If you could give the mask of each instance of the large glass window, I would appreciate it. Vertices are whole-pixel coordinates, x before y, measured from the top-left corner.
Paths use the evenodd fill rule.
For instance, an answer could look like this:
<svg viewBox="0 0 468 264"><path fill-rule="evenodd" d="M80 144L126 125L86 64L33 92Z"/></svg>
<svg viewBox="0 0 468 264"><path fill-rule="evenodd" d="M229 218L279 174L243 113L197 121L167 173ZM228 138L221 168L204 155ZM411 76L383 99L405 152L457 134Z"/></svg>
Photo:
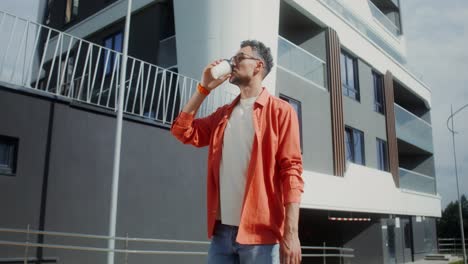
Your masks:
<svg viewBox="0 0 468 264"><path fill-rule="evenodd" d="M66 0L65 20L65 23L68 23L74 20L78 15L79 4L79 0Z"/></svg>
<svg viewBox="0 0 468 264"><path fill-rule="evenodd" d="M112 35L104 39L104 46L109 49L121 53L122 51L123 32L119 32L117 33ZM110 51L106 49L104 53L103 63L104 61L105 65L107 61L107 65L105 71L106 75L111 74L115 65L116 69L117 72L119 65L120 64L116 64L117 57L115 52L110 52Z"/></svg>
<svg viewBox="0 0 468 264"><path fill-rule="evenodd" d="M16 164L18 143L18 139L4 136L0 136L0 174L7 175L14 175L16 172Z"/></svg>
<svg viewBox="0 0 468 264"><path fill-rule="evenodd" d="M297 114L299 122L300 136L301 153L302 151L303 153L303 149L302 130L302 117L301 102L297 100L287 96L280 94L280 98L288 102L295 110Z"/></svg>
<svg viewBox="0 0 468 264"><path fill-rule="evenodd" d="M372 74L373 78L374 94L374 110L377 112L384 114L384 93L383 80L381 75L373 71Z"/></svg>
<svg viewBox="0 0 468 264"><path fill-rule="evenodd" d="M342 86L343 94L360 102L360 97L358 77L357 59L353 57L347 53L342 51L340 56L341 66L341 72Z"/></svg>
<svg viewBox="0 0 468 264"><path fill-rule="evenodd" d="M364 134L363 132L356 129L350 127L346 127L345 130L346 157L346 159L354 163L358 164L365 165L365 161L364 140Z"/></svg>
<svg viewBox="0 0 468 264"><path fill-rule="evenodd" d="M383 140L378 138L376 139L377 147L377 156L378 168L379 170L388 171L388 161L387 142Z"/></svg>

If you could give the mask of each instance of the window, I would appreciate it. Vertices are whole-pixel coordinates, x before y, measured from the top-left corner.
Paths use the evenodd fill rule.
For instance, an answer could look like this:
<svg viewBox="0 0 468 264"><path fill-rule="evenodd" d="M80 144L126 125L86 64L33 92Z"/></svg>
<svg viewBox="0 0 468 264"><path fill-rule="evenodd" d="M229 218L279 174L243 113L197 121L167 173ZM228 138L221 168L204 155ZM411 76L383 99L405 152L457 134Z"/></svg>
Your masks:
<svg viewBox="0 0 468 264"><path fill-rule="evenodd" d="M379 74L373 71L372 74L373 78L374 94L374 110L379 113L384 114L384 94L382 76Z"/></svg>
<svg viewBox="0 0 468 264"><path fill-rule="evenodd" d="M386 141L378 138L376 139L377 147L377 155L378 169L384 171L388 171L388 162L387 145Z"/></svg>
<svg viewBox="0 0 468 264"><path fill-rule="evenodd" d="M301 102L292 98L289 97L282 94L280 94L280 98L288 102L295 110L297 114L299 122L300 139L301 153L303 152L303 148L302 131L302 117Z"/></svg>
<svg viewBox="0 0 468 264"><path fill-rule="evenodd" d="M18 139L4 136L0 136L0 174L7 175L14 175L16 172L16 164L18 144Z"/></svg>
<svg viewBox="0 0 468 264"><path fill-rule="evenodd" d="M109 49L121 53L122 51L123 32L119 32L117 33L112 35L104 39L104 46ZM117 59L116 53L114 52L110 52L110 51L106 49L104 53L104 57L102 60L105 65L107 61L107 67L105 67L105 74L107 75L111 73L112 73L114 67L116 68L115 71L117 71L120 65L116 63Z"/></svg>
<svg viewBox="0 0 468 264"><path fill-rule="evenodd" d="M354 163L358 164L365 165L364 141L364 133L356 129L350 127L346 127L345 130L346 157L346 159Z"/></svg>
<svg viewBox="0 0 468 264"><path fill-rule="evenodd" d="M343 51L340 56L341 66L341 76L342 82L343 94L360 102L360 97L358 80L357 59L348 54Z"/></svg>
<svg viewBox="0 0 468 264"><path fill-rule="evenodd" d="M68 23L69 23L74 20L78 16L79 0L66 0L65 20L66 25Z"/></svg>

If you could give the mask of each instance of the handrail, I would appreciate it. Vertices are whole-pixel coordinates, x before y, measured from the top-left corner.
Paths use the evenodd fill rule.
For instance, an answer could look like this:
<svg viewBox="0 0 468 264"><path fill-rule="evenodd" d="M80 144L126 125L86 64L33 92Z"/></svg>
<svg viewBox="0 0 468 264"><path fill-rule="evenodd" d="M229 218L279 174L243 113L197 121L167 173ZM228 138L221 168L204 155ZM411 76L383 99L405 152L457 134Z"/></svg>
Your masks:
<svg viewBox="0 0 468 264"><path fill-rule="evenodd" d="M0 228L0 232L14 233L18 233L27 234L25 233L33 234L37 234L55 236L60 236L81 238L94 239L113 239L117 241L127 241L142 242L165 243L172 243L195 244L209 244L209 242L201 241L179 240L160 239L140 238L115 237L100 235L82 234L76 233L60 232L50 231L30 230L6 228Z"/></svg>
<svg viewBox="0 0 468 264"><path fill-rule="evenodd" d="M295 44L280 35L278 35L278 38L284 41L290 45L293 46L297 49L305 53L309 56L314 58L316 60L322 63L322 64L326 64L327 63L323 60L319 58L310 52Z"/></svg>
<svg viewBox="0 0 468 264"><path fill-rule="evenodd" d="M419 77L415 75L417 74L410 69L410 65L406 62L405 62L391 54L386 47L383 47L377 43L377 42L358 26L344 15L334 8L330 2L339 6L347 11L368 29L378 35L372 27L359 16L354 11L349 8L345 6L338 0L318 0L322 5L328 9L357 32L359 34L369 41L373 45L398 66L405 72L415 80L422 85L423 88L430 92L432 91L425 82ZM380 39L384 43L387 41Z"/></svg>
<svg viewBox="0 0 468 264"><path fill-rule="evenodd" d="M40 93L74 100L116 111L122 53L73 36L44 25L22 18L0 10L0 30L6 33L5 49L0 50L0 81L17 86L35 90ZM180 74L168 69L129 56L127 76L131 76L125 82L124 110L126 114L134 115L169 126L195 90L198 80ZM216 109L214 100L205 100L197 114L200 117L208 115ZM230 96L220 91L221 101ZM9 48L15 45L15 49Z"/></svg>
<svg viewBox="0 0 468 264"><path fill-rule="evenodd" d="M81 246L43 243L33 243L28 241L24 242L0 240L0 245L11 246L47 248L84 251L99 252L111 252L129 254L163 255L207 255L207 252L203 251L188 251L166 250L140 250L124 248L126 249L112 249L100 247L95 247ZM162 243L175 244L210 245L210 242L206 241L176 240L165 239L143 238L119 237L114 237L99 235L86 234L62 232L46 231L27 229L0 228L0 233L8 233L27 234L27 238L30 234L35 234L76 238L97 239L104 240L113 239L128 242ZM304 257L329 257L352 258L354 257L354 249L350 248L307 246L302 246L302 250L323 250L324 254L311 254L307 253L301 255ZM335 253L324 253L328 250L340 251L339 254ZM348 254L343 254L343 252L351 252Z"/></svg>

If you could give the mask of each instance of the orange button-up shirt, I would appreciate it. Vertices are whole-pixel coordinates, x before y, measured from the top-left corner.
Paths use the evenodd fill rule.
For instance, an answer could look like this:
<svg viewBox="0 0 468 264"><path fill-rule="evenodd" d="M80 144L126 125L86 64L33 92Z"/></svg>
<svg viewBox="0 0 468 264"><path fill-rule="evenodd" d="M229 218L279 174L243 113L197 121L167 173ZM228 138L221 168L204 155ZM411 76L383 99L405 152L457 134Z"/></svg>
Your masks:
<svg viewBox="0 0 468 264"><path fill-rule="evenodd" d="M297 115L290 104L270 94L264 87L263 90L255 101L253 109L253 118L255 133L252 148L251 158L248 166L246 186L241 214L241 219L236 240L239 244L271 244L280 242L282 237L285 219L285 205L289 203L300 203L304 183L301 176L302 172L302 159L300 147L299 126ZM209 146L208 159L207 188L207 214L208 238L212 237L219 205L219 173L224 133L228 120L235 106L240 101L240 95L230 104L224 105L205 118L195 119L193 114L181 112L172 125L171 132L175 137L185 144L191 144L197 147Z"/></svg>

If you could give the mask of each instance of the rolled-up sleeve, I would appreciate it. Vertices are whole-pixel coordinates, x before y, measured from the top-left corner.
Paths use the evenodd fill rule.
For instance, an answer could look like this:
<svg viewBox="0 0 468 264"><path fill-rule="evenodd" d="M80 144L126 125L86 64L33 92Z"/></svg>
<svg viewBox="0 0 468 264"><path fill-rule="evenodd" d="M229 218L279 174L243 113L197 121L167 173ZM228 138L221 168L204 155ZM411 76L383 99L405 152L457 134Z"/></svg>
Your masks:
<svg viewBox="0 0 468 264"><path fill-rule="evenodd" d="M300 145L299 124L296 112L292 107L285 109L286 112L280 121L280 129L278 145L278 151L276 157L278 163L283 195L283 202L285 205L289 203L300 203L304 186L304 182L302 178L303 167L302 164L302 158Z"/></svg>
<svg viewBox="0 0 468 264"><path fill-rule="evenodd" d="M181 112L178 116L173 122L171 129L171 134L175 137L180 141L185 144L190 144L197 147L203 147L208 145L210 140L211 132L211 127L213 122L214 114L204 118L195 119L193 114L190 114L185 112Z"/></svg>

